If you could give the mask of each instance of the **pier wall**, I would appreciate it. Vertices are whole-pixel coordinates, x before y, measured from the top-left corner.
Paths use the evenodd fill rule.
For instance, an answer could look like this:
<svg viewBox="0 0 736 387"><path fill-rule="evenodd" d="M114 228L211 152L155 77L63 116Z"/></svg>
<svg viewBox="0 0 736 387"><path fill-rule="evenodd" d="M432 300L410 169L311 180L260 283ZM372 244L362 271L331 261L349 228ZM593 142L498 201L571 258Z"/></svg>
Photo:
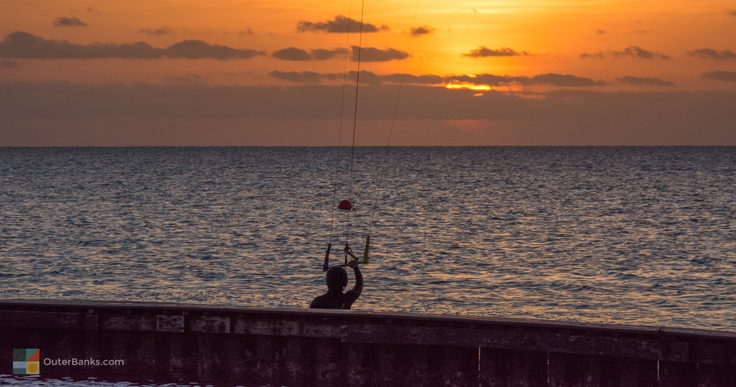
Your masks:
<svg viewBox="0 0 736 387"><path fill-rule="evenodd" d="M736 386L736 333L683 329L640 327L497 318L469 318L402 313L246 308L155 303L6 300L0 303L0 374L11 374L11 348L39 348L43 359L123 359L125 366L41 366L41 377L143 382L192 382L252 386L509 386Z"/></svg>

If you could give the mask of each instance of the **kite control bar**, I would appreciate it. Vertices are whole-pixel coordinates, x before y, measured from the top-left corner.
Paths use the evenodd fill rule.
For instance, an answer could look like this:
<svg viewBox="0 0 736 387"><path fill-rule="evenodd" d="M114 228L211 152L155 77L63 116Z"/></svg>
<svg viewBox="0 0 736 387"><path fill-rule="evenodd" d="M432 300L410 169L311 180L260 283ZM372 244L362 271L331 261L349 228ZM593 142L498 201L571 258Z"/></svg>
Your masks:
<svg viewBox="0 0 736 387"><path fill-rule="evenodd" d="M354 254L348 243L343 250L345 254L345 260L344 264L338 266L347 266L348 256L350 256L353 260L357 261L361 264L367 264L369 260L369 253L370 235L368 235L366 239L366 244L363 255L363 260L359 261L358 257ZM329 262L332 244L328 243L324 258L323 268L323 272L326 272L329 268Z"/></svg>

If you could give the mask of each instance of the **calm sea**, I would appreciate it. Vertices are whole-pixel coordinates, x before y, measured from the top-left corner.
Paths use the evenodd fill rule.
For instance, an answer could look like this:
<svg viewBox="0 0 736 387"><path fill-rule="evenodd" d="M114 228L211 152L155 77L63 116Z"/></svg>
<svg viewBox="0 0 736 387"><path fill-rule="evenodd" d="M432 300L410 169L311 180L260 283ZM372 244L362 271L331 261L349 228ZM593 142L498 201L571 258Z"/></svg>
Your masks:
<svg viewBox="0 0 736 387"><path fill-rule="evenodd" d="M34 298L159 301L293 308L304 307L325 289L321 263L329 239L339 251L347 239L360 252L375 207L370 263L363 266L367 286L353 309L550 319L736 330L736 148L706 147L468 147L441 148L356 148L352 175L349 148L0 148L0 298ZM352 188L356 209L348 220L345 212L333 211L333 191L339 200L349 197Z"/></svg>

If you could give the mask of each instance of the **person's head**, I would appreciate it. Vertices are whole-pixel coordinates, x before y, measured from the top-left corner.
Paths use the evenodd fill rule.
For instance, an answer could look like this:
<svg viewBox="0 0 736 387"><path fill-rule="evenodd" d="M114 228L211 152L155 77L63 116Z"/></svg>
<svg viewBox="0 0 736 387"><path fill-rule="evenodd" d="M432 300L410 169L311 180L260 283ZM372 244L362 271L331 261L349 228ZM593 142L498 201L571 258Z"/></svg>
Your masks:
<svg viewBox="0 0 736 387"><path fill-rule="evenodd" d="M329 290L335 292L339 291L340 292L347 286L348 278L346 270L342 267L338 266L332 266L326 273L326 280L327 286Z"/></svg>

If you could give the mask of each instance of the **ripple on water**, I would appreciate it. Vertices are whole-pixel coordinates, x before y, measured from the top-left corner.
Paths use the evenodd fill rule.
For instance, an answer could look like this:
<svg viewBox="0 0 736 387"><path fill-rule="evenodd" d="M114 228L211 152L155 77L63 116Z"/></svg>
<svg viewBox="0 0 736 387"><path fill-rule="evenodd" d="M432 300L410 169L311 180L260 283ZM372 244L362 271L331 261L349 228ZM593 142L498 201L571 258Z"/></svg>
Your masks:
<svg viewBox="0 0 736 387"><path fill-rule="evenodd" d="M365 266L366 288L355 309L521 317L736 330L736 233L733 221L736 208L736 148L363 148L356 150L356 210L351 214L350 245L361 254L379 178L384 180L372 235L371 263ZM333 177L334 169L348 159L345 148L218 148L22 149L0 148L0 251L4 264L0 268L0 297L93 299L190 302L301 308L325 289L321 267L328 236L333 233L333 262L341 262L346 226L344 212L334 217L329 209L335 183L340 197L347 195L347 181Z"/></svg>

